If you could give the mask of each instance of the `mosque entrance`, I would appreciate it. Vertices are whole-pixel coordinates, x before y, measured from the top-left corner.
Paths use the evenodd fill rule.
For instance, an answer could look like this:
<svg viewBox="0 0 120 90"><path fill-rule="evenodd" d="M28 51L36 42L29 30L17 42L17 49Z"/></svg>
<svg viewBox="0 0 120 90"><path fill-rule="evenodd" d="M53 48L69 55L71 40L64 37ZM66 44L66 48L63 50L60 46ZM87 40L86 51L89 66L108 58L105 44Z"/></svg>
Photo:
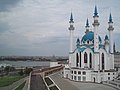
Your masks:
<svg viewBox="0 0 120 90"><path fill-rule="evenodd" d="M66 74L66 78L68 78L68 74Z"/></svg>
<svg viewBox="0 0 120 90"><path fill-rule="evenodd" d="M95 77L93 78L94 80L94 84L95 82Z"/></svg>

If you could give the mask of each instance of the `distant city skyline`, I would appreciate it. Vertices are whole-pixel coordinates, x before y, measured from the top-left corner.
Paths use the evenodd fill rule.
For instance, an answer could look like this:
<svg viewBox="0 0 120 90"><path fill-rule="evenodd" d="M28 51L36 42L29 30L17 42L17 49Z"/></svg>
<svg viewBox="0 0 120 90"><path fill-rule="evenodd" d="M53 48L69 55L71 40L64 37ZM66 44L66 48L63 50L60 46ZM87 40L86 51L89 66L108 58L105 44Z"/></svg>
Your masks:
<svg viewBox="0 0 120 90"><path fill-rule="evenodd" d="M0 0L0 56L16 55L19 56L50 56L54 55L61 56L68 56L69 50L69 29L68 31L70 14L71 12L73 13L75 30L75 41L76 43L76 38L80 38L84 35L85 29L85 24L87 17L89 20L90 24L90 28L93 29L92 25L93 21L94 6L97 5L98 9L100 26L99 29L99 33L102 39L103 40L105 36L103 35L107 34L108 36L108 29L107 31L108 25L108 20L110 12L112 13L113 20L114 24L114 41L116 45L116 51L120 51L120 44L119 40L120 36L120 29L119 31L120 25L120 11L119 13L120 7L120 0L69 0Z"/></svg>

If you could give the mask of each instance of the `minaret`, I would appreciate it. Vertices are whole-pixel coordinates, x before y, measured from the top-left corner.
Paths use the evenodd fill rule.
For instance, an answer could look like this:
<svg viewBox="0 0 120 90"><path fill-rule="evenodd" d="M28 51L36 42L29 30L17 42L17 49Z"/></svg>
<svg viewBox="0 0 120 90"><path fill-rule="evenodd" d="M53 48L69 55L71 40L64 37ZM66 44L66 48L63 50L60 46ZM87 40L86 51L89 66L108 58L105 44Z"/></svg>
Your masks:
<svg viewBox="0 0 120 90"><path fill-rule="evenodd" d="M69 23L70 23L69 31L70 33L70 50L69 51L70 53L73 52L73 41L74 35L73 37L74 32L74 28L75 29L73 25L74 24L72 12L71 14Z"/></svg>
<svg viewBox="0 0 120 90"><path fill-rule="evenodd" d="M112 17L111 13L110 13L108 25L109 25L108 29L109 33L109 37L110 49L110 53L113 53L113 29L114 31L113 24Z"/></svg>
<svg viewBox="0 0 120 90"><path fill-rule="evenodd" d="M86 27L86 32L85 33L89 32L89 26L90 28L89 24L88 17L86 23L85 29Z"/></svg>
<svg viewBox="0 0 120 90"><path fill-rule="evenodd" d="M97 7L95 5L94 17L93 15L94 20L93 24L94 30L94 52L98 52L99 46L98 31L98 28L100 24L98 21L99 15L98 17Z"/></svg>
<svg viewBox="0 0 120 90"><path fill-rule="evenodd" d="M106 34L104 41L105 41L104 46L105 44L105 49L107 52L108 54L109 52L109 39L107 35Z"/></svg>

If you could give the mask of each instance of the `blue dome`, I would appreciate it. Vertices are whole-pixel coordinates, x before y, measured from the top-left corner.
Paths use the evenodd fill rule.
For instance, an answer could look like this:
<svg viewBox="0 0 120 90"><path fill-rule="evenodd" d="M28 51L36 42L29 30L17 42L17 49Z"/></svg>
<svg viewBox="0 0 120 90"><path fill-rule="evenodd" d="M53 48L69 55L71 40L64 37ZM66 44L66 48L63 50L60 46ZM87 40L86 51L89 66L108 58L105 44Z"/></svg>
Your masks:
<svg viewBox="0 0 120 90"><path fill-rule="evenodd" d="M91 32L88 32L83 36L81 41L89 41L87 40L92 41L94 40L94 32L90 31ZM102 41L100 35L99 38L99 42L101 42Z"/></svg>

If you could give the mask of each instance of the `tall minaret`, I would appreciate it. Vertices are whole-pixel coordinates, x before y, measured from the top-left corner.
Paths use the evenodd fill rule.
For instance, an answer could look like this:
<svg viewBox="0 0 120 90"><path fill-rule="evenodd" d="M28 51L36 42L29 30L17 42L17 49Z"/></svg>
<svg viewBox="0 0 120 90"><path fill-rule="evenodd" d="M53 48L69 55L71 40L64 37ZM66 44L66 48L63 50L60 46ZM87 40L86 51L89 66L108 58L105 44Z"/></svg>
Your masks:
<svg viewBox="0 0 120 90"><path fill-rule="evenodd" d="M94 17L93 15L94 20L93 24L94 30L94 52L98 52L99 47L99 43L98 32L98 28L100 24L98 21L99 15L98 17L97 7L95 5Z"/></svg>
<svg viewBox="0 0 120 90"><path fill-rule="evenodd" d="M89 32L89 26L90 28L89 24L88 17L86 23L85 29L86 27L86 32L85 33Z"/></svg>
<svg viewBox="0 0 120 90"><path fill-rule="evenodd" d="M113 53L113 29L114 31L113 25L112 16L110 12L109 21L108 23L109 25L108 29L109 33L109 37L110 49L110 53Z"/></svg>
<svg viewBox="0 0 120 90"><path fill-rule="evenodd" d="M73 52L73 41L74 35L73 37L74 33L74 29L75 29L73 25L74 24L72 12L71 14L69 23L70 23L69 31L70 33L70 52L69 50L70 53Z"/></svg>

